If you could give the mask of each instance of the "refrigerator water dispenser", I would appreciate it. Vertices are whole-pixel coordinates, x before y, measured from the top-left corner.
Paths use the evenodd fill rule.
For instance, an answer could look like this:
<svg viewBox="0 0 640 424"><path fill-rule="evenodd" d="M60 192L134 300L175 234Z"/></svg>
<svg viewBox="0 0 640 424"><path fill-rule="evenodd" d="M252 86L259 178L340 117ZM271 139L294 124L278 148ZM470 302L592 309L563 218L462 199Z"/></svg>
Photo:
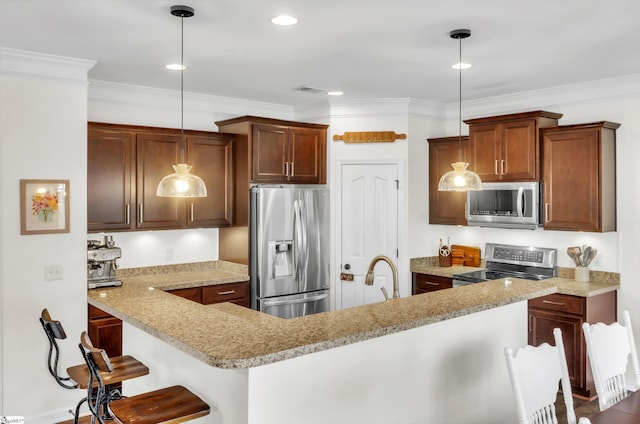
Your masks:
<svg viewBox="0 0 640 424"><path fill-rule="evenodd" d="M293 261L293 240L286 240L284 241L269 241L268 245L269 247L269 274L273 278L288 277L293 275L293 271L292 267Z"/></svg>

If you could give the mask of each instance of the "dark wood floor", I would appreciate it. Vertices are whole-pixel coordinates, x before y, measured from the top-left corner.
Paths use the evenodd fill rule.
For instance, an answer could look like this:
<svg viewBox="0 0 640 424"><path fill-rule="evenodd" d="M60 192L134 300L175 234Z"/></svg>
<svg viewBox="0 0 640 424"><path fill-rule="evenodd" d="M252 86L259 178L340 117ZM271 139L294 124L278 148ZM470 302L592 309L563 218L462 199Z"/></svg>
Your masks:
<svg viewBox="0 0 640 424"><path fill-rule="evenodd" d="M582 417L591 418L600 412L597 397L594 401L590 401L574 397L573 400L576 417L577 420ZM556 413L558 420L558 424L567 424L566 415L566 408L564 403L564 399L561 392L559 392L555 406L556 406Z"/></svg>

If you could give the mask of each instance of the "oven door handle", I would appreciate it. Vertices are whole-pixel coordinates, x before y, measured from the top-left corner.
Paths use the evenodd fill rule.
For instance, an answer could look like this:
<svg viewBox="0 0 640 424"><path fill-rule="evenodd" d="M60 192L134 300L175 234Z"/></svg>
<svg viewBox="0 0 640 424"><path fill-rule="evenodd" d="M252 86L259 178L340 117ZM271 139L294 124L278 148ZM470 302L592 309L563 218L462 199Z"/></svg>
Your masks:
<svg viewBox="0 0 640 424"><path fill-rule="evenodd" d="M313 302L319 300L321 300L329 296L326 293L310 297L300 298L302 299L286 300L281 300L263 301L263 306L276 306L288 304L296 304Z"/></svg>
<svg viewBox="0 0 640 424"><path fill-rule="evenodd" d="M524 209L525 205L524 186L523 188L522 186L518 188L517 202L517 206L518 216L519 218L524 219Z"/></svg>

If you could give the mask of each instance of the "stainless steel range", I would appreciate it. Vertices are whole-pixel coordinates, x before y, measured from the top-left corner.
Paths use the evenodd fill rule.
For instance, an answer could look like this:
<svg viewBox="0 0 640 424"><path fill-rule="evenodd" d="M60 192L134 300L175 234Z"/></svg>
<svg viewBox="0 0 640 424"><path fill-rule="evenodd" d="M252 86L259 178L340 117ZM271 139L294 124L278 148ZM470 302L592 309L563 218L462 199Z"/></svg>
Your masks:
<svg viewBox="0 0 640 424"><path fill-rule="evenodd" d="M453 275L453 286L455 287L502 278L519 278L533 280L540 280L557 276L557 249L525 246L518 246L489 243L485 245L485 253L486 269Z"/></svg>

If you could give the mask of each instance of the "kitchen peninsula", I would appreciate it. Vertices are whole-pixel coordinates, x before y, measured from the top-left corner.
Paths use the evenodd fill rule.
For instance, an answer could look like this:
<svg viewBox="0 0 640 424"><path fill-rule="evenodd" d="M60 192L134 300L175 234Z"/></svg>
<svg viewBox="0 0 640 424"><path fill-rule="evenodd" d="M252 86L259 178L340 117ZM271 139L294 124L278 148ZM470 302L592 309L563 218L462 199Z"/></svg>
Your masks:
<svg viewBox="0 0 640 424"><path fill-rule="evenodd" d="M220 271L219 278L202 282L180 280L188 273L145 275L123 279L123 287L89 290L89 303L123 320L124 352L136 356L154 370L149 376L127 382L123 390L130 393L170 384L184 384L212 405L212 413L200 422L225 423L358 423L504 422L516 420L502 351L505 346L526 345L527 300L565 290L581 290L586 297L590 291L616 290L616 283L592 284L577 283L560 278L539 282L515 279L499 280L358 307L285 320L228 303L204 305L169 294L165 290L241 280L247 276L237 272Z"/></svg>

